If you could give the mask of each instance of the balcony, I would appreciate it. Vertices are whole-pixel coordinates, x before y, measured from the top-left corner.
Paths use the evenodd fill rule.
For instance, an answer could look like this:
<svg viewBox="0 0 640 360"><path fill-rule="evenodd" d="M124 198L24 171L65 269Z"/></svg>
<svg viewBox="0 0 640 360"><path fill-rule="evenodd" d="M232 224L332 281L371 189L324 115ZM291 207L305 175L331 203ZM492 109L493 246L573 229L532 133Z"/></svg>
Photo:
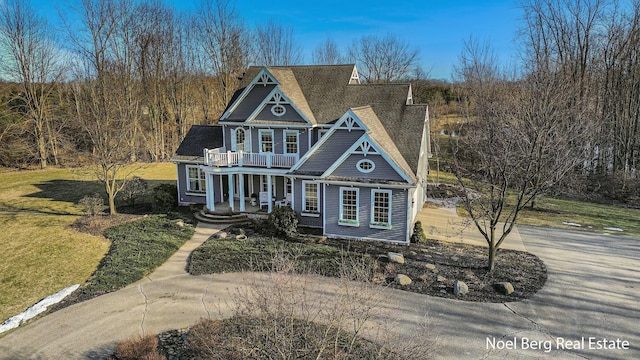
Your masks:
<svg viewBox="0 0 640 360"><path fill-rule="evenodd" d="M209 166L218 167L250 167L273 168L291 168L299 159L298 154L292 155L265 153L252 153L240 151L235 152L229 151L225 151L225 148L217 148L215 149L205 149L204 154L205 164Z"/></svg>

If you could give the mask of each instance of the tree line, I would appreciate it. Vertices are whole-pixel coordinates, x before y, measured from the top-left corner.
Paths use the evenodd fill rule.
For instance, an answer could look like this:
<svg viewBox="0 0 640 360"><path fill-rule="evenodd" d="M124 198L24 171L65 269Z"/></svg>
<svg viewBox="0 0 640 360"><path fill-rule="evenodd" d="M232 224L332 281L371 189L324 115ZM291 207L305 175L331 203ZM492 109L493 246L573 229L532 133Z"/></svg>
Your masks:
<svg viewBox="0 0 640 360"><path fill-rule="evenodd" d="M0 166L24 166L73 165L81 163L116 164L139 160L152 161L168 160L192 124L214 124L237 89L239 80L250 65L279 65L358 63L363 80L371 82L394 81L407 78L418 65L418 51L392 34L382 37L369 36L354 40L350 48L342 53L331 38L319 44L308 61L304 57L293 28L272 20L252 26L247 24L231 0L199 0L193 13L180 13L170 5L155 0L82 0L66 3L59 12L62 28L55 29L27 0L7 0L0 3L0 135Z"/></svg>
<svg viewBox="0 0 640 360"><path fill-rule="evenodd" d="M516 224L520 211L527 207L533 207L538 196L549 193L585 196L595 194L597 198L639 205L640 184L637 172L640 159L639 127L640 105L640 2L619 2L615 0L523 0L520 4L523 10L523 20L517 37L521 52L518 67L501 67L490 46L472 38L465 43L456 70L459 80L460 108L462 137L449 139L450 167L463 191L464 205L475 226L488 242L489 270L494 268L496 252Z"/></svg>

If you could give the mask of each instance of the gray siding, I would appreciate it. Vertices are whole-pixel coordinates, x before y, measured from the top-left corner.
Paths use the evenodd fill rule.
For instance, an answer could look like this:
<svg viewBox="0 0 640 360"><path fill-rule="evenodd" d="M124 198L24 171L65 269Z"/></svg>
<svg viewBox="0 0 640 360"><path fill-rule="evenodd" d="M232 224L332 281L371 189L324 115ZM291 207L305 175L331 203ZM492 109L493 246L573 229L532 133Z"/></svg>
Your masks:
<svg viewBox="0 0 640 360"><path fill-rule="evenodd" d="M299 135L298 137L299 157L301 157L309 150L309 142L308 140L307 129L289 129L292 130L298 131ZM273 130L274 154L284 154L284 148L283 133L285 129L277 128ZM258 153L260 152L260 146L259 128L253 127L250 130L251 152ZM227 148L230 149L230 137L227 137ZM269 129L266 125L263 129ZM229 134L232 130L228 130Z"/></svg>
<svg viewBox="0 0 640 360"><path fill-rule="evenodd" d="M381 155L369 155L366 157L360 154L352 154L329 176L352 178L359 178L379 180L399 181L403 182L405 181ZM367 159L372 161L375 165L374 171L367 173L363 173L357 169L356 164L363 159Z"/></svg>
<svg viewBox="0 0 640 360"><path fill-rule="evenodd" d="M306 123L302 116L290 105L282 105L286 110L285 114L281 116L275 116L271 111L273 104L267 104L257 116L256 119L259 120L264 120L273 121L275 124L279 121L296 122Z"/></svg>
<svg viewBox="0 0 640 360"><path fill-rule="evenodd" d="M407 235L407 206L409 199L408 191L401 189L392 189L392 229L373 229L369 226L371 214L371 192L372 188L360 187L359 194L359 227L338 225L340 210L340 190L341 186L335 185L327 185L325 188L325 217L326 221L324 233L329 236L399 242L408 242Z"/></svg>
<svg viewBox="0 0 640 360"><path fill-rule="evenodd" d="M206 204L206 198L204 194L200 195L196 195L186 194L187 186L186 165L196 165L192 164L177 163L178 189L178 201L180 205L201 204Z"/></svg>
<svg viewBox="0 0 640 360"><path fill-rule="evenodd" d="M275 87L275 85L257 85L252 88L249 93L229 116L225 121L244 121L256 110L258 106L267 96Z"/></svg>
<svg viewBox="0 0 640 360"><path fill-rule="evenodd" d="M348 131L344 130L335 132L297 171L301 173L322 173L327 169L342 155L352 146L357 139L361 137L364 133L363 131L359 130Z"/></svg>

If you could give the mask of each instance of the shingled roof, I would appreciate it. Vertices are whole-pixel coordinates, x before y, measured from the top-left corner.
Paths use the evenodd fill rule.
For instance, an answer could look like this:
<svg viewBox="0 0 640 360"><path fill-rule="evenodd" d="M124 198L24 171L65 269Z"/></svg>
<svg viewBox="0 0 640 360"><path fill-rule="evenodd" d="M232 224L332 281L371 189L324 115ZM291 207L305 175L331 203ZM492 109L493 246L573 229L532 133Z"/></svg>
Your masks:
<svg viewBox="0 0 640 360"><path fill-rule="evenodd" d="M395 144L414 174L417 173L423 129L426 113L426 105L407 105L407 100L410 90L410 84L349 84L355 65L351 64L344 65L331 65L272 67L266 67L281 83L290 82L283 91L294 101L303 100L295 104L304 114L318 124L330 124L336 121L349 109L367 106L371 106L391 140ZM264 67L250 67L246 72L241 82L241 87L246 87Z"/></svg>
<svg viewBox="0 0 640 360"><path fill-rule="evenodd" d="M218 148L224 146L223 139L222 126L193 125L190 129L181 143L171 161L181 160L182 161L195 161L203 158L203 149L207 148L210 149Z"/></svg>

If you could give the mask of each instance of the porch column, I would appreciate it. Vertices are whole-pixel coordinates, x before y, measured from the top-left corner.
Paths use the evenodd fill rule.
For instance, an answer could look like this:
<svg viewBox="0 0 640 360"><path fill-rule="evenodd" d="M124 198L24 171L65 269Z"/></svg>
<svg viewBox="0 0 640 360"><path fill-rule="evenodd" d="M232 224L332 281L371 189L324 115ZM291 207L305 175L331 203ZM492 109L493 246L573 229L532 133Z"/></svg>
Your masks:
<svg viewBox="0 0 640 360"><path fill-rule="evenodd" d="M214 187L213 174L205 173L206 201L206 208L210 211L215 211L215 206Z"/></svg>
<svg viewBox="0 0 640 360"><path fill-rule="evenodd" d="M268 205L268 211L269 213L272 212L273 206L272 200L273 196L272 191L272 175L267 175L267 185L268 191L267 189Z"/></svg>
<svg viewBox="0 0 640 360"><path fill-rule="evenodd" d="M238 174L239 178L239 187L238 192L239 190L240 211L245 211L245 200L244 181L244 174Z"/></svg>
<svg viewBox="0 0 640 360"><path fill-rule="evenodd" d="M228 197L229 201L229 205L232 211L234 211L235 210L234 205L234 187L233 189L234 183L233 174L229 174L228 177L228 193L229 191Z"/></svg>

